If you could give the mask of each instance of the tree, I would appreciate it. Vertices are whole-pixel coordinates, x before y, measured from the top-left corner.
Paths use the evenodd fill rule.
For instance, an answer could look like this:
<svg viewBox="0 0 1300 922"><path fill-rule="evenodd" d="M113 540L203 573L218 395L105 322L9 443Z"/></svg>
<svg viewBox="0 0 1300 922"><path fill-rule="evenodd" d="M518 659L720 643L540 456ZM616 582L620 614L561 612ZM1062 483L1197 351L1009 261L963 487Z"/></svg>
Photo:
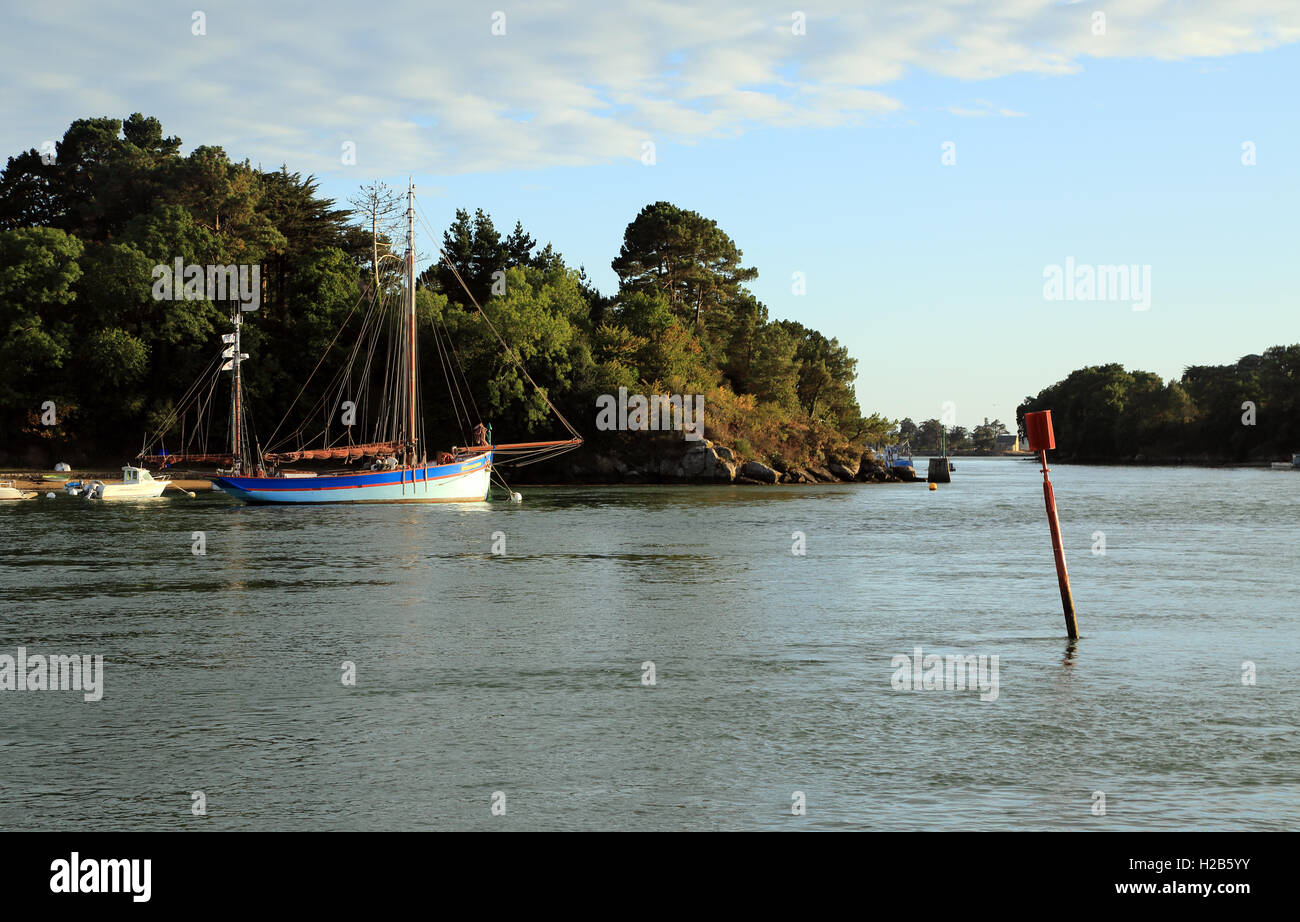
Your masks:
<svg viewBox="0 0 1300 922"><path fill-rule="evenodd" d="M799 396L797 388L799 363L798 352L800 341L790 330L779 324L770 324L760 328L754 338L753 357L749 364L746 380L747 391L758 397L761 401L773 404L787 411L796 411L799 407Z"/></svg>
<svg viewBox="0 0 1300 922"><path fill-rule="evenodd" d="M825 419L839 425L850 424L861 416L853 389L853 383L856 378L856 361L850 357L846 347L840 345L836 339L828 339L818 332L793 321L777 321L800 342L796 354L799 365L796 387L801 407L809 417Z"/></svg>
<svg viewBox="0 0 1300 922"><path fill-rule="evenodd" d="M361 187L359 193L350 200L356 214L370 227L371 247L371 270L376 293L383 290L379 268L381 247L386 255L392 252L391 242L395 229L394 221L398 213L400 197L384 183L377 180Z"/></svg>
<svg viewBox="0 0 1300 922"><path fill-rule="evenodd" d="M1008 428L1000 421L995 419L991 423L986 416L982 425L974 427L971 433L971 439L976 449L986 452L992 452L996 450L997 444L997 437L1002 434L1008 434Z"/></svg>
<svg viewBox="0 0 1300 922"><path fill-rule="evenodd" d="M523 229L521 222L517 221L514 229L503 243L506 264L509 268L532 265L532 251L536 246L536 240Z"/></svg>
<svg viewBox="0 0 1300 922"><path fill-rule="evenodd" d="M465 209L457 209L453 223L443 235L442 254L451 267L440 262L429 274L436 290L446 294L453 303L469 305L469 297L482 306L493 294L494 273L506 271L508 261L507 248L496 229L490 216L481 209L476 209L473 219Z"/></svg>
<svg viewBox="0 0 1300 922"><path fill-rule="evenodd" d="M914 451L937 452L940 448L943 434L941 421L932 418L922 422L918 428L917 436L913 443Z"/></svg>
<svg viewBox="0 0 1300 922"><path fill-rule="evenodd" d="M0 227L45 226L67 230L85 240L102 240L119 232L132 217L145 211L170 188L166 167L177 159L180 139L163 137L160 122L137 113L124 121L110 118L78 119L71 124L49 158L47 151L30 150L16 157L11 157L0 180Z"/></svg>
<svg viewBox="0 0 1300 922"><path fill-rule="evenodd" d="M706 312L712 311L725 315L743 284L757 277L757 270L741 266L742 253L715 222L698 214L661 201L645 207L626 228L620 254L610 264L620 279L620 288L635 291L657 291L665 296L674 311L693 318L694 327L699 328Z"/></svg>
<svg viewBox="0 0 1300 922"><path fill-rule="evenodd" d="M66 308L76 300L75 284L83 272L78 263L84 249L80 240L55 228L25 228L0 232L0 327L0 416L5 433L27 428L26 422L40 405L50 399L61 405L72 395L65 388L62 371L69 354L75 326Z"/></svg>

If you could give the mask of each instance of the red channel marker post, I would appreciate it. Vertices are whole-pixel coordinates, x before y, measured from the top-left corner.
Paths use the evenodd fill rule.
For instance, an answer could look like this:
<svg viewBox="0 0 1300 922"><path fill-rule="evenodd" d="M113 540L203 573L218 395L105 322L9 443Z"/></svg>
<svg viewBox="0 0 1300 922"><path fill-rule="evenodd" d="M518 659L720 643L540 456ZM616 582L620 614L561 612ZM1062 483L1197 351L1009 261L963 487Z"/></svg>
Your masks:
<svg viewBox="0 0 1300 922"><path fill-rule="evenodd" d="M1074 641L1078 636L1074 605L1062 543L1058 516L1053 488L1048 475L1047 451L1055 448L1054 436L1050 411L1025 413L1024 422L1030 450L1039 452L1042 468L1044 495L1051 534L1056 567L1068 638Z"/></svg>

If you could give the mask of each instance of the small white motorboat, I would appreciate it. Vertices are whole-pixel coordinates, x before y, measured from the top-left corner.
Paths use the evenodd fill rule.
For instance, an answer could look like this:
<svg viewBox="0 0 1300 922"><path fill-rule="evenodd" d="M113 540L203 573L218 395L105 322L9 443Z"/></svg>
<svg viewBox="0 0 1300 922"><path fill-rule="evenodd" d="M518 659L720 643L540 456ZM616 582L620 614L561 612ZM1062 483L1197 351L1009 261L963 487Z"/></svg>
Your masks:
<svg viewBox="0 0 1300 922"><path fill-rule="evenodd" d="M16 488L13 480L7 481L0 481L0 500L18 500L35 498L38 494L33 491L24 491Z"/></svg>
<svg viewBox="0 0 1300 922"><path fill-rule="evenodd" d="M123 480L119 482L115 481L95 481L83 484L84 496L93 499L131 499L159 497L172 482L167 478L156 479L145 469L129 465L123 467Z"/></svg>

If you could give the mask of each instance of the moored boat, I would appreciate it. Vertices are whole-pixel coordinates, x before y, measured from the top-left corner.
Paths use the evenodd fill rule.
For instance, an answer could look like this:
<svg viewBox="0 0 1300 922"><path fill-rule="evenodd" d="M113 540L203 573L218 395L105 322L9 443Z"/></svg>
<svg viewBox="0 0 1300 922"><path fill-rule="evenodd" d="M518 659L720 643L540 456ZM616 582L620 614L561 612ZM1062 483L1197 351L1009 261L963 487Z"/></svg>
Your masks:
<svg viewBox="0 0 1300 922"><path fill-rule="evenodd" d="M278 503L375 502L392 503L413 502L478 502L486 498L490 482L492 452L488 450L448 464L405 467L389 470L327 474L305 477L299 471L291 475L268 477L216 477L213 484L238 499L251 504Z"/></svg>
<svg viewBox="0 0 1300 922"><path fill-rule="evenodd" d="M250 356L241 352L242 313L236 308L232 314L233 331L221 337L225 347L210 369L232 374L228 450L210 452L203 437L175 453L162 450L161 438L193 409L197 419L190 436L213 431L207 423L198 424L197 415L212 408L211 387L197 381L155 437L156 453L140 452L139 460L167 467L183 462L218 466L212 487L248 504L481 502L487 498L499 457L516 464L539 460L579 447L583 440L542 391L539 396L568 431L567 439L511 443L493 442L491 425L479 418L476 403L461 388L469 388L450 342L436 338L452 409L467 444L444 451L430 451L426 440L419 378L414 227L415 205L413 184L407 194L407 245L401 284L383 285L376 270L371 305L346 363L303 423L276 440L298 402L296 397L263 449L248 422L241 367ZM333 413L315 413L332 401L350 409L365 404L366 388L382 388L376 417L366 426L345 412L342 427L332 423ZM445 254L441 254L481 317L523 379L540 392L515 353L506 344ZM382 368L370 366L386 316L392 319L387 362ZM283 464L334 462L344 469L304 470L283 468ZM370 440L353 442L354 428ZM314 370L298 393L300 398L314 377ZM306 430L307 425L322 426L314 435ZM370 460L365 469L352 466Z"/></svg>
<svg viewBox="0 0 1300 922"><path fill-rule="evenodd" d="M119 481L94 481L82 484L83 496L92 499L142 499L159 497L171 483L169 478L155 479L149 471L140 467L129 465L123 467L123 479Z"/></svg>
<svg viewBox="0 0 1300 922"><path fill-rule="evenodd" d="M904 442L898 445L885 446L883 454L885 465L889 470L906 478L915 478L915 470L910 442Z"/></svg>
<svg viewBox="0 0 1300 922"><path fill-rule="evenodd" d="M0 481L0 500L19 500L35 498L38 494L33 491L25 491L17 488L12 480Z"/></svg>

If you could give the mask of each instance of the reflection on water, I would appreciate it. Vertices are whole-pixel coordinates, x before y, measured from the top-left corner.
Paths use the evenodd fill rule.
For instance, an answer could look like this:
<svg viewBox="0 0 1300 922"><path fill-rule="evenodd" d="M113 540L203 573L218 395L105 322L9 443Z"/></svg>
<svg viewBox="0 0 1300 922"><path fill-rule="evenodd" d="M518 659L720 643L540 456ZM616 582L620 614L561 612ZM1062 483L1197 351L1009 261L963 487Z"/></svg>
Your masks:
<svg viewBox="0 0 1300 922"><path fill-rule="evenodd" d="M1082 639L1065 640L1037 466L1028 461L962 459L951 483L930 494L924 486L524 488L524 504L248 508L215 493L151 504L93 504L62 497L0 507L0 653L101 653L105 659L105 699L87 704L75 693L0 691L0 823L40 828L801 828L1294 829L1300 822L1295 574L1300 571L1300 477L1265 470L1053 468ZM938 655L1000 656L1000 695L992 703L966 690L894 691L890 658L918 647ZM190 816L191 791L206 792L209 816ZM808 816L790 816L791 792L807 793ZM507 816L489 814L494 790L508 792ZM1106 793L1107 816L1092 816L1093 791ZM193 531L205 532L206 555L191 554ZM341 683L343 663L356 663L356 686ZM1255 664L1258 685L1241 684L1245 662ZM644 662L655 663L656 685L641 684ZM807 556L792 554L794 532L803 532ZM492 554L493 533L504 533L506 555ZM1105 555L1093 554L1096 531L1105 532Z"/></svg>

